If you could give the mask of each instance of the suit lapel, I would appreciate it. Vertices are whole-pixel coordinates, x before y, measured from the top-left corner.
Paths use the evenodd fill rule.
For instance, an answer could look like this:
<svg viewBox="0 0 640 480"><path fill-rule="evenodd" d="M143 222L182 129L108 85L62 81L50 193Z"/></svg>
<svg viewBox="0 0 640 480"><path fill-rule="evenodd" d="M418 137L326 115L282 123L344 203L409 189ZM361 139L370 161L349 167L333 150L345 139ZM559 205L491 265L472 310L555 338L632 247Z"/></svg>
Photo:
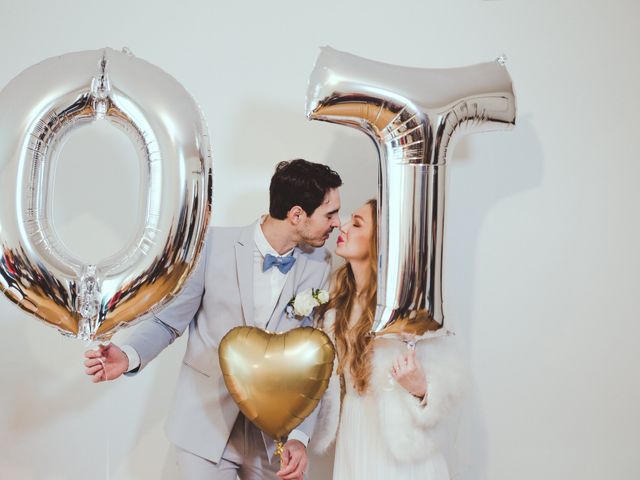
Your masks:
<svg viewBox="0 0 640 480"><path fill-rule="evenodd" d="M254 239L255 223L243 228L235 247L236 257L236 264L238 279L240 296L245 325L254 325L254 319L253 281Z"/></svg>
<svg viewBox="0 0 640 480"><path fill-rule="evenodd" d="M268 329L272 331L277 331L284 311L288 302L289 302L296 292L296 288L304 271L304 269L307 259L306 255L302 254L301 250L297 246L292 254L296 257L296 261L286 280L280 296L272 313L268 325Z"/></svg>

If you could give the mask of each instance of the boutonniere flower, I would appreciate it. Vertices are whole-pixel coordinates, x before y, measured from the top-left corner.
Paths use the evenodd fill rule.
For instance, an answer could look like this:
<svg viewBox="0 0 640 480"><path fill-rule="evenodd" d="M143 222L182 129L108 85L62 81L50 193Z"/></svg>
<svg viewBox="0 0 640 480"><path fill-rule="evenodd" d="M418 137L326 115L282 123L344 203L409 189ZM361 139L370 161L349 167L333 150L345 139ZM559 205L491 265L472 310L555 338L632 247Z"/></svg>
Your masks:
<svg viewBox="0 0 640 480"><path fill-rule="evenodd" d="M328 302L329 298L329 294L328 291L320 289L310 288L299 293L293 297L291 299L288 303L286 309L288 315L299 317L306 317L310 315L314 308Z"/></svg>

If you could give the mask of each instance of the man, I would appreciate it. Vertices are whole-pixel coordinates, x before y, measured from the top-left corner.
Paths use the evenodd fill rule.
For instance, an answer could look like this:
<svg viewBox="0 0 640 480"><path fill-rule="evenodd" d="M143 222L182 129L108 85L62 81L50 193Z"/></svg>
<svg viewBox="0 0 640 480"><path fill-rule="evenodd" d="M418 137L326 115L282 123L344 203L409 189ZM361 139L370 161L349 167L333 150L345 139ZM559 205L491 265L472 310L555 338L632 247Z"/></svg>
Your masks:
<svg viewBox="0 0 640 480"><path fill-rule="evenodd" d="M207 242L198 265L179 295L169 306L136 327L126 345L120 348L113 344L85 353L87 372L95 382L115 379L124 374L135 375L189 327L189 337L173 407L167 422L167 436L175 444L181 473L188 479L219 480L277 478L288 480L302 479L307 465L306 445L315 425L315 412L290 434L284 448L283 464L279 472L277 462L271 462L275 443L244 417L226 389L219 364L217 348L223 336L232 328L242 325L255 326L273 331L285 331L301 326L300 322L285 313L286 305L295 294L310 288L327 288L330 271L330 256L323 246L334 228L339 227L339 188L342 182L338 174L326 166L299 159L278 164L271 180L269 213L263 221L239 228L212 227L208 233Z"/></svg>

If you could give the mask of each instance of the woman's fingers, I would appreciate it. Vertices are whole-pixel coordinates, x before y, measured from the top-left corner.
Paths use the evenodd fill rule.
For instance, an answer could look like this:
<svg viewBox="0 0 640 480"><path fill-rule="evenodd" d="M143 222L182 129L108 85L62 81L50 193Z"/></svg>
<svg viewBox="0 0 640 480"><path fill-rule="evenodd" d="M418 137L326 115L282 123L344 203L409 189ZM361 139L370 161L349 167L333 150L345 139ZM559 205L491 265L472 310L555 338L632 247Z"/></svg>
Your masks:
<svg viewBox="0 0 640 480"><path fill-rule="evenodd" d="M398 359L394 359L391 366L391 373L394 378L397 378L399 368Z"/></svg>
<svg viewBox="0 0 640 480"><path fill-rule="evenodd" d="M404 361L402 357L398 357L400 358L396 358L395 363L396 372L399 374L402 373L404 365Z"/></svg>
<svg viewBox="0 0 640 480"><path fill-rule="evenodd" d="M416 360L416 354L415 350L412 350L408 353L407 358L407 365L410 371L411 370L415 370L417 361Z"/></svg>
<svg viewBox="0 0 640 480"><path fill-rule="evenodd" d="M411 377L416 372L420 371L419 362L417 358L415 350L410 350L405 353L398 356L393 362L391 370L393 377L397 379L405 377Z"/></svg>

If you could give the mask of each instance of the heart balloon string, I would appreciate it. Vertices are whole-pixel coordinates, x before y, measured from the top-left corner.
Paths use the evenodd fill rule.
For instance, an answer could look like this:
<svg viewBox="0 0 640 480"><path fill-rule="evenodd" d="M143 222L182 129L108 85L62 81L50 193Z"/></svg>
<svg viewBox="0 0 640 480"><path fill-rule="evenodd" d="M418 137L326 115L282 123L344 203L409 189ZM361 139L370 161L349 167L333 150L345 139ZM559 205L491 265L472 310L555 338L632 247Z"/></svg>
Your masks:
<svg viewBox="0 0 640 480"><path fill-rule="evenodd" d="M282 440L275 440L276 448L274 452L274 458L278 457L279 458L281 467L284 467L284 444Z"/></svg>

